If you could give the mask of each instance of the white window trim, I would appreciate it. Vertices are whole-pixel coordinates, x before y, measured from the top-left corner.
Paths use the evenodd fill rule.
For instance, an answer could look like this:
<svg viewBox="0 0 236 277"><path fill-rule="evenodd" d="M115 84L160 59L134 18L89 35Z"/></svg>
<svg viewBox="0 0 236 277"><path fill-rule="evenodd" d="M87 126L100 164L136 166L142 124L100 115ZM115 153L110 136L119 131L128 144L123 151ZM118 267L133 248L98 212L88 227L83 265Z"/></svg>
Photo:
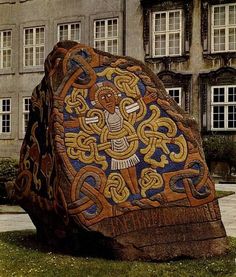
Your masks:
<svg viewBox="0 0 236 277"><path fill-rule="evenodd" d="M0 30L0 69L3 70L7 70L11 69L12 65L12 30L10 29L6 30ZM5 49L10 50L11 50L11 54L10 65L9 67L3 67L3 50L7 50ZM11 32L11 47L3 48L3 33L6 32Z"/></svg>
<svg viewBox="0 0 236 277"><path fill-rule="evenodd" d="M178 90L179 92L179 102L180 103L176 102L180 107L182 104L182 87L174 87L172 88L166 88L167 93L169 94L170 90ZM176 100L174 98L171 99Z"/></svg>
<svg viewBox="0 0 236 277"><path fill-rule="evenodd" d="M71 22L67 23L68 22L64 23L59 23L57 26L57 41L60 41L60 26L63 26L68 25L68 40L71 40L71 25L74 24L78 24L79 26L79 40L76 40L76 42L81 42L81 22L79 21L75 22Z"/></svg>
<svg viewBox="0 0 236 277"><path fill-rule="evenodd" d="M229 28L235 27L236 29L236 24L234 25L229 25L229 7L231 6L235 6L235 3L229 3L231 4L226 4L216 5L212 6L211 13L211 52L214 53L231 52L235 52L236 50L229 50ZM225 31L225 50L221 50L217 51L214 50L214 30L216 29L224 29ZM226 9L225 16L225 25L214 27L214 23L213 25L214 19L214 9L219 7L225 7Z"/></svg>
<svg viewBox="0 0 236 277"><path fill-rule="evenodd" d="M236 85L227 85L223 86L212 86L211 89L211 126L210 126L212 131L235 131L236 129L236 128L229 128L228 125L228 106L236 106L236 102L228 102L228 88L232 87L235 88L236 86ZM213 125L213 107L216 106L223 106L224 108L224 121L225 127L223 128L214 128ZM213 102L213 94L214 88L219 88L217 89L224 88L225 92L225 102Z"/></svg>
<svg viewBox="0 0 236 277"><path fill-rule="evenodd" d="M22 134L25 135L25 126L26 128L25 123L25 116L27 113L28 115L30 111L25 109L25 100L28 99L29 99L30 102L31 98L32 97L23 97L23 105L22 109L23 113L22 120Z"/></svg>
<svg viewBox="0 0 236 277"><path fill-rule="evenodd" d="M156 57L175 56L181 56L183 51L183 45L182 41L183 37L183 13L181 9L177 9L175 10L171 10L159 12L153 12L152 15L152 35L151 33L152 39L151 37L152 45L152 57ZM180 12L180 27L179 31L172 31L172 33L179 33L180 35L180 42L179 47L180 49L178 54L169 54L169 13L171 12ZM155 38L154 40L155 34L161 34L161 33L166 35L166 49L165 55L155 55ZM161 14L164 13L166 14L166 26L168 26L167 30L165 31L159 32L155 32L155 15L157 14Z"/></svg>
<svg viewBox="0 0 236 277"><path fill-rule="evenodd" d="M42 26L25 27L23 30L23 67L24 69L33 68L42 68L43 65L36 65L36 47L43 46L44 48L44 60L45 58L45 33L46 31L45 26L41 25ZM25 30L27 30L28 29L33 29L33 43L31 47L33 47L33 65L27 66L25 64L25 48L27 48L29 47L25 45ZM44 44L35 44L36 38L36 29L39 28L43 28L44 30Z"/></svg>
<svg viewBox="0 0 236 277"><path fill-rule="evenodd" d="M5 98L1 98L0 101L0 134L10 134L12 130L11 124L12 125L11 113L12 109L11 107L12 103L11 102L11 98L7 97ZM2 130L3 126L2 121L3 123L3 115L5 115L8 114L10 115L10 131L8 132L3 132ZM3 104L3 100L10 100L10 111L4 111L2 110Z"/></svg>
<svg viewBox="0 0 236 277"><path fill-rule="evenodd" d="M93 33L94 37L94 47L96 47L96 42L103 41L105 42L105 51L108 52L108 41L113 40L117 40L117 53L114 53L114 55L118 55L119 51L119 18L117 17L111 17L113 18L99 19L95 19L94 22L94 29ZM117 36L109 37L107 36L108 32L108 21L111 20L117 20ZM98 22L99 21L105 21L105 37L103 38L96 38L96 22Z"/></svg>

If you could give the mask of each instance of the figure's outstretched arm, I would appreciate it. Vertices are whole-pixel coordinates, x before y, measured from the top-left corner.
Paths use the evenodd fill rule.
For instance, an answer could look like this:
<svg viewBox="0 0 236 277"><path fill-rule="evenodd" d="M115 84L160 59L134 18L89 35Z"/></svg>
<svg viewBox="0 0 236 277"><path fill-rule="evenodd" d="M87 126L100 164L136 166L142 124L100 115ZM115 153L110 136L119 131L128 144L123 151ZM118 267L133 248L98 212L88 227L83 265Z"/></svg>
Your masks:
<svg viewBox="0 0 236 277"><path fill-rule="evenodd" d="M157 93L153 92L149 94L145 94L143 98L142 99L146 105L147 104L148 104L157 100L158 96L157 98Z"/></svg>

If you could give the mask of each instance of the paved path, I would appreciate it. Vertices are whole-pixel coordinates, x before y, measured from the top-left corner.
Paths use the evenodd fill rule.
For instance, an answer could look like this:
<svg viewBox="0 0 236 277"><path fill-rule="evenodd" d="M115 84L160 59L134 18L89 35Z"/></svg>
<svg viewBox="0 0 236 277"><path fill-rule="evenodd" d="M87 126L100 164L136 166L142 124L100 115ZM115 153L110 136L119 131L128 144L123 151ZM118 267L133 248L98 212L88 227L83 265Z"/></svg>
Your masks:
<svg viewBox="0 0 236 277"><path fill-rule="evenodd" d="M231 191L235 191L235 194L222 198L219 199L220 208L223 222L228 236L231 236L236 237L236 188L236 184L217 184L216 187L217 190Z"/></svg>
<svg viewBox="0 0 236 277"><path fill-rule="evenodd" d="M0 232L12 231L21 230L26 230L35 229L35 227L29 217L28 214L0 214Z"/></svg>
<svg viewBox="0 0 236 277"><path fill-rule="evenodd" d="M31 229L35 229L35 227L31 221L28 215L23 213L14 214L14 208L11 207L6 209L7 214L3 213L4 207L0 207L0 232L19 230ZM222 217L223 222L228 236L232 236L236 237L236 194L219 199L219 201ZM216 187L217 190L221 190L236 191L236 184L217 184ZM20 208L16 208L17 212L23 212L18 210Z"/></svg>

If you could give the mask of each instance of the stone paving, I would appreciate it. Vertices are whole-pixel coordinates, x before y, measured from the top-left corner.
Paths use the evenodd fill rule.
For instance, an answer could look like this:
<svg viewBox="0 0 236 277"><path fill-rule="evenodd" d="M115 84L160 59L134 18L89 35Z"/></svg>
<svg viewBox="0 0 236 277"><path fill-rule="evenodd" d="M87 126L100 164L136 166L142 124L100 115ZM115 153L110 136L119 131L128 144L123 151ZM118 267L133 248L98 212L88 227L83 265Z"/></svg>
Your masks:
<svg viewBox="0 0 236 277"><path fill-rule="evenodd" d="M35 227L29 217L28 214L14 214L10 213L12 214L0 214L0 232L12 231L21 230L28 230L35 229Z"/></svg>
<svg viewBox="0 0 236 277"><path fill-rule="evenodd" d="M0 206L0 232L12 231L19 230L30 230L35 229L35 227L27 214L23 213L24 211L18 207L8 207ZM222 220L226 229L227 235L236 237L236 194L219 199L219 202L222 216ZM233 191L236 192L236 184L217 184L216 187L217 190Z"/></svg>
<svg viewBox="0 0 236 277"><path fill-rule="evenodd" d="M230 236L236 237L236 188L236 184L217 184L216 187L217 190L230 191L234 191L235 193L235 194L225 197L219 199L220 208L223 222L226 230L227 235Z"/></svg>

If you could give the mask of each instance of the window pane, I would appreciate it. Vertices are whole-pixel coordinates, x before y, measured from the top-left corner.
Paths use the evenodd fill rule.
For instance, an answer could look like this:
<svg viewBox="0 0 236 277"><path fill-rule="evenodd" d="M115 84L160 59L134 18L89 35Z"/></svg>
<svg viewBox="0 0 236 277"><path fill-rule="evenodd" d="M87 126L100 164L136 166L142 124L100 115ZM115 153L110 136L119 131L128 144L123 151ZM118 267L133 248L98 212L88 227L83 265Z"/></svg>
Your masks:
<svg viewBox="0 0 236 277"><path fill-rule="evenodd" d="M170 12L169 15L169 30L171 31L175 30L179 30L180 28L180 12L178 11L174 11L176 12Z"/></svg>
<svg viewBox="0 0 236 277"><path fill-rule="evenodd" d="M155 38L155 55L165 55L166 53L166 35L162 34L164 35L156 35Z"/></svg>
<svg viewBox="0 0 236 277"><path fill-rule="evenodd" d="M229 50L236 50L236 28L230 28L229 31Z"/></svg>
<svg viewBox="0 0 236 277"><path fill-rule="evenodd" d="M59 28L59 39L60 41L64 40L68 40L68 25L60 25Z"/></svg>
<svg viewBox="0 0 236 277"><path fill-rule="evenodd" d="M224 120L224 114L225 114L224 110L224 106L214 106L213 109L213 128L223 128L225 127Z"/></svg>
<svg viewBox="0 0 236 277"><path fill-rule="evenodd" d="M25 66L33 66L33 47L29 47L31 48L25 48Z"/></svg>
<svg viewBox="0 0 236 277"><path fill-rule="evenodd" d="M11 66L11 51L10 49L8 50L3 50L2 52L3 66L2 64L3 68L10 68Z"/></svg>
<svg viewBox="0 0 236 277"><path fill-rule="evenodd" d="M96 48L102 51L105 51L105 41L95 41L95 48Z"/></svg>
<svg viewBox="0 0 236 277"><path fill-rule="evenodd" d="M236 87L229 87L228 90L228 102L236 102Z"/></svg>
<svg viewBox="0 0 236 277"><path fill-rule="evenodd" d="M71 24L71 34L70 39L78 42L80 41L80 24Z"/></svg>
<svg viewBox="0 0 236 277"><path fill-rule="evenodd" d="M104 38L105 36L105 21L96 21L95 25L96 24L95 34L95 38Z"/></svg>
<svg viewBox="0 0 236 277"><path fill-rule="evenodd" d="M181 103L181 90L180 88L178 89L168 89L168 92L169 94L177 103L178 104L180 105Z"/></svg>
<svg viewBox="0 0 236 277"><path fill-rule="evenodd" d="M10 104L10 99L3 99L2 102L2 112L10 112L11 109Z"/></svg>
<svg viewBox="0 0 236 277"><path fill-rule="evenodd" d="M116 40L109 40L108 43L108 49L107 51L112 54L117 54L118 52L118 41Z"/></svg>
<svg viewBox="0 0 236 277"><path fill-rule="evenodd" d="M23 101L23 133L26 133L29 120L30 103L31 99L29 98L24 98Z"/></svg>
<svg viewBox="0 0 236 277"><path fill-rule="evenodd" d="M225 49L225 29L218 29L214 30L214 51L224 51Z"/></svg>
<svg viewBox="0 0 236 277"><path fill-rule="evenodd" d="M166 13L157 13L159 14L155 14L155 27L154 27L156 32L166 31Z"/></svg>
<svg viewBox="0 0 236 277"><path fill-rule="evenodd" d="M35 65L43 65L44 61L44 46L40 46L42 47L37 47L35 48L36 52L36 56Z"/></svg>
<svg viewBox="0 0 236 277"><path fill-rule="evenodd" d="M169 39L169 54L172 55L180 54L180 37L179 33L174 33L176 34L170 34Z"/></svg>
<svg viewBox="0 0 236 277"><path fill-rule="evenodd" d="M117 19L110 19L112 20L108 20L108 32L107 37L113 37L117 36L118 32L118 28Z"/></svg>
<svg viewBox="0 0 236 277"><path fill-rule="evenodd" d="M214 7L214 26L220 26L225 25L225 6L220 6L222 7Z"/></svg>
<svg viewBox="0 0 236 277"><path fill-rule="evenodd" d="M236 25L236 5L233 5L229 6L229 24L232 25Z"/></svg>
<svg viewBox="0 0 236 277"><path fill-rule="evenodd" d="M2 132L5 133L9 133L10 131L10 114L3 114L2 117Z"/></svg>
<svg viewBox="0 0 236 277"><path fill-rule="evenodd" d="M4 31L3 33L2 31L3 37L3 48L10 48L12 44L11 39L12 39L11 32L12 31Z"/></svg>
<svg viewBox="0 0 236 277"><path fill-rule="evenodd" d="M35 33L36 31L36 39L35 44L37 45L44 44L44 28L40 27L42 28L36 28Z"/></svg>
<svg viewBox="0 0 236 277"><path fill-rule="evenodd" d="M223 88L214 88L213 93L213 101L214 103L225 102L225 89Z"/></svg>
<svg viewBox="0 0 236 277"><path fill-rule="evenodd" d="M231 128L235 128L236 126L236 106L228 106L228 127Z"/></svg>
<svg viewBox="0 0 236 277"><path fill-rule="evenodd" d="M25 29L25 45L33 45L33 29Z"/></svg>

